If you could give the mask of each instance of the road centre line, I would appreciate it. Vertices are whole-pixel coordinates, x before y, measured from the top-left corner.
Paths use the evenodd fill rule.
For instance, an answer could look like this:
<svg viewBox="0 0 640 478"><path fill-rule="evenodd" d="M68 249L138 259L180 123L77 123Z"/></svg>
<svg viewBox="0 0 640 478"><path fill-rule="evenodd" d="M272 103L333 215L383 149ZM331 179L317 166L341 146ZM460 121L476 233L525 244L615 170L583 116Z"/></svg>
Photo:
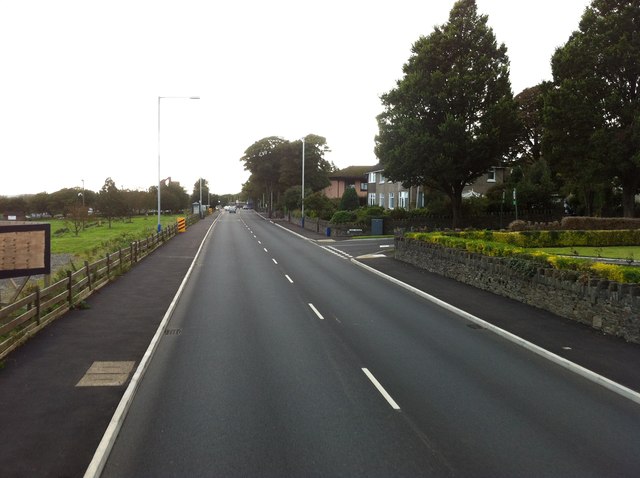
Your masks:
<svg viewBox="0 0 640 478"><path fill-rule="evenodd" d="M308 303L309 306L318 317L319 319L324 320L324 318L314 305L312 303Z"/></svg>
<svg viewBox="0 0 640 478"><path fill-rule="evenodd" d="M268 252L267 248L263 248L265 253L269 253Z"/></svg>
<svg viewBox="0 0 640 478"><path fill-rule="evenodd" d="M261 245L262 245L261 241L259 240L258 239L258 244Z"/></svg>
<svg viewBox="0 0 640 478"><path fill-rule="evenodd" d="M289 282L293 284L294 283L292 279L291 279L289 275L285 274L285 276Z"/></svg>
<svg viewBox="0 0 640 478"><path fill-rule="evenodd" d="M272 261L275 262L273 263L277 265L278 263L275 258L272 258Z"/></svg>
<svg viewBox="0 0 640 478"><path fill-rule="evenodd" d="M373 375L367 368L362 368L362 370L369 379L393 409L400 410L400 408L398 405Z"/></svg>

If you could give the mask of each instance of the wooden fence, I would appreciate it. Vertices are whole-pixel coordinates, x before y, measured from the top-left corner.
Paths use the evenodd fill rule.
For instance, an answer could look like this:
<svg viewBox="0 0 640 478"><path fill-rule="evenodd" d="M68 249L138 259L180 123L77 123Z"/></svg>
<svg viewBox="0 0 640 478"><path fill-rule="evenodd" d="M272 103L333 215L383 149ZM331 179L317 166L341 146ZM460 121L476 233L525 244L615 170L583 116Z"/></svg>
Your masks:
<svg viewBox="0 0 640 478"><path fill-rule="evenodd" d="M75 271L68 271L65 278L46 287L36 286L35 290L27 295L0 309L0 360L22 343L53 321L80 304L94 292L134 266L140 260L178 233L177 225L170 225L160 232L138 241L131 243L129 247L108 254L103 258L90 264L86 260L84 266ZM199 220L198 214L187 217L188 226Z"/></svg>

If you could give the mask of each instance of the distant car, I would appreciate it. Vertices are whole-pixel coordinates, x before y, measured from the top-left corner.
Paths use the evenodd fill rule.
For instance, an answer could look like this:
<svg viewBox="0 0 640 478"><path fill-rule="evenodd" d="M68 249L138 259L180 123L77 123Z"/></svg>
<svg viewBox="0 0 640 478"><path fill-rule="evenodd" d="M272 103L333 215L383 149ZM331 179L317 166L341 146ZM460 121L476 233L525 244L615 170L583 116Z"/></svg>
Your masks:
<svg viewBox="0 0 640 478"><path fill-rule="evenodd" d="M228 212L231 213L236 213L237 211L237 210L236 206L229 206Z"/></svg>

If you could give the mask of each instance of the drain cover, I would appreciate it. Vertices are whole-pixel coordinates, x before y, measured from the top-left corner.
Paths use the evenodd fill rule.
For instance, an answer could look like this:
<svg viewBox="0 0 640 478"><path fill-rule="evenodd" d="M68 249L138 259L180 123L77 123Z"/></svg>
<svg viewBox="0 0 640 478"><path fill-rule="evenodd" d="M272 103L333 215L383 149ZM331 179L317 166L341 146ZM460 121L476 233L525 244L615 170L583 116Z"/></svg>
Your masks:
<svg viewBox="0 0 640 478"><path fill-rule="evenodd" d="M135 362L131 361L96 361L91 366L86 373L76 385L76 387L116 386L124 385L133 369Z"/></svg>

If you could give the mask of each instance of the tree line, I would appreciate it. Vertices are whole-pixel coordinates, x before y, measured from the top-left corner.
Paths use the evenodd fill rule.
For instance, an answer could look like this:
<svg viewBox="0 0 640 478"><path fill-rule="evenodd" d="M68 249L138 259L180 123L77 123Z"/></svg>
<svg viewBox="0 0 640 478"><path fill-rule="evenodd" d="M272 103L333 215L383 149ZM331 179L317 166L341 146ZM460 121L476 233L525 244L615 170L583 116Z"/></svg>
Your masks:
<svg viewBox="0 0 640 478"><path fill-rule="evenodd" d="M118 188L113 178L107 178L99 191L79 188L64 188L52 193L43 192L31 195L9 196L0 196L0 213L16 214L40 218L63 216L85 217L91 213L103 217L108 220L118 217L128 217L157 211L157 184L145 190L134 190ZM218 195L210 193L208 181L200 178L194 185L190 196L179 182L169 180L160 182L161 211L171 213L180 213L191 209L191 204L199 202L202 188L203 204L214 207L219 204L224 205L233 200L233 195Z"/></svg>
<svg viewBox="0 0 640 478"><path fill-rule="evenodd" d="M395 88L382 95L383 112L377 117L379 128L375 149L389 179L439 192L449 199L455 225L460 219L463 189L492 167L505 166L513 170L509 181L488 194L504 198L505 188L514 187L529 204L539 206L563 199L577 212L587 215L621 214L630 218L636 214L635 196L640 192L640 106L638 97L640 82L640 2L624 0L594 0L582 16L578 29L551 57L553 80L526 89L513 98L509 77L509 62L505 45L498 45L487 16L478 14L475 0L459 0L453 7L447 22L416 42Z"/></svg>

